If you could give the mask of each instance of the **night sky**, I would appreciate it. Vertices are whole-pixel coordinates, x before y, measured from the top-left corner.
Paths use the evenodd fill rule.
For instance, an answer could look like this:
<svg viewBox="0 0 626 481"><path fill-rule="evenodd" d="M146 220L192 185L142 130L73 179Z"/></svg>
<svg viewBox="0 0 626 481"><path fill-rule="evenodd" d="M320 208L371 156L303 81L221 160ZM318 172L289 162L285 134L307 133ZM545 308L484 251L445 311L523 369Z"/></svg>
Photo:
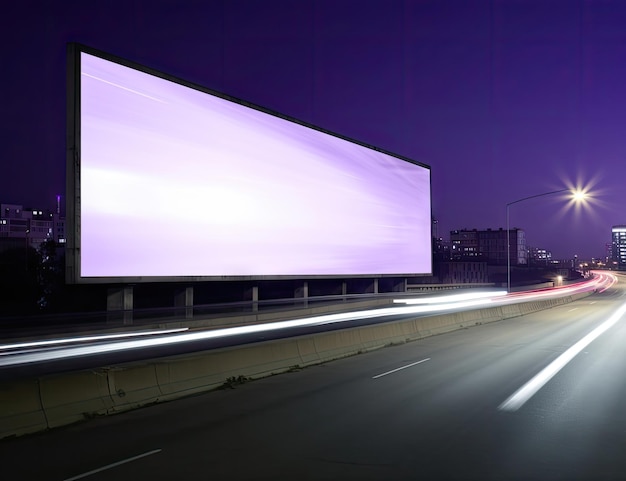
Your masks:
<svg viewBox="0 0 626 481"><path fill-rule="evenodd" d="M588 189L593 199L583 208L571 205L557 194L511 205L511 226L526 229L528 245L551 249L556 258L604 256L612 225L626 223L626 1L335 0L199 0L23 1L13 3L0 22L2 58L2 105L0 201L36 208L54 208L57 194L65 194L66 42L78 42L432 166L433 215L439 222L439 235L447 239L451 229L506 227L506 204L520 198L573 186Z"/></svg>

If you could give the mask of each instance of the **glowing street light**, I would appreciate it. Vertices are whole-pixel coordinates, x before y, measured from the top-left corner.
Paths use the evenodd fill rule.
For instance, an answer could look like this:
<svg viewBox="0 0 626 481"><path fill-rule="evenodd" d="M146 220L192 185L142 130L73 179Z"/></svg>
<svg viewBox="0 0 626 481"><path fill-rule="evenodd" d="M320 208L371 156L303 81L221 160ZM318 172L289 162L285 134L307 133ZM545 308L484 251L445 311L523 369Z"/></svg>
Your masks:
<svg viewBox="0 0 626 481"><path fill-rule="evenodd" d="M510 253L510 221L509 208L510 206L530 199L566 192L571 192L571 201L577 204L583 202L587 197L586 190L565 188L559 190L547 192L526 197L516 200L506 204L507 232L507 292L511 293L511 276Z"/></svg>
<svg viewBox="0 0 626 481"><path fill-rule="evenodd" d="M572 200L576 203L580 202L586 199L587 195L585 191L579 190L577 190L572 192Z"/></svg>

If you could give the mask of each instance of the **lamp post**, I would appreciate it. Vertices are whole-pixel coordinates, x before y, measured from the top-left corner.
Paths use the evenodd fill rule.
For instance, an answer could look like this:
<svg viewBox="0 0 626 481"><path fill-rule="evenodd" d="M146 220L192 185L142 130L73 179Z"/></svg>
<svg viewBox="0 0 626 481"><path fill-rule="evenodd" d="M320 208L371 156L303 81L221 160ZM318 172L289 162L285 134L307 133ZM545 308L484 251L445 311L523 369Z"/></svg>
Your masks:
<svg viewBox="0 0 626 481"><path fill-rule="evenodd" d="M522 198L506 204L506 211L507 233L507 292L511 293L511 274L510 251L510 219L509 210L510 206L530 199L551 195L573 190L567 188L558 190L547 192L526 197ZM576 193L573 195L578 196L578 194Z"/></svg>
<svg viewBox="0 0 626 481"><path fill-rule="evenodd" d="M26 228L25 233L25 266L24 264L26 276L27 274L28 276L29 268L29 253L30 241L29 237L30 231L30 226Z"/></svg>

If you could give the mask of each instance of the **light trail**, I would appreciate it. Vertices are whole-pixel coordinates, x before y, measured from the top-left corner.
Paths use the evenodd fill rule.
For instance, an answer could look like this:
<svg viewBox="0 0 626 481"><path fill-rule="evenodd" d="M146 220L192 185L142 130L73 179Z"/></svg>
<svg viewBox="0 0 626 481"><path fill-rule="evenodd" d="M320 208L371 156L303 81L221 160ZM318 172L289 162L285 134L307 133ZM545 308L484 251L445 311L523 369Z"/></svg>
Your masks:
<svg viewBox="0 0 626 481"><path fill-rule="evenodd" d="M48 347L40 352L20 352L15 350L15 345L4 345L2 349L14 349L9 355L0 356L0 367L4 367L125 351L135 349L143 349L258 333L266 333L290 328L309 327L348 322L357 320L416 314L425 314L446 311L454 312L471 308L488 307L549 297L560 297L574 293L603 288L617 281L615 276L602 274L591 280L567 287L540 291L502 295L500 290L493 292L490 297L480 296L474 299L460 300L459 295L451 295L452 302L443 301L449 296L438 296L441 302L437 304L414 304L412 300L402 299L404 306L398 306L324 315L306 318L196 332L174 333L167 335L155 335L160 333L156 332L148 338L116 341L84 346L73 346L53 348Z"/></svg>
<svg viewBox="0 0 626 481"><path fill-rule="evenodd" d="M118 352L126 350L148 348L249 334L269 332L288 328L307 327L372 318L449 310L456 310L487 305L491 303L490 299L473 301L457 302L452 306L445 304L430 306L406 306L366 310L347 313L331 314L308 318L220 329L208 331L194 332L144 339L120 341L97 345L59 348L51 351L22 353L18 353L0 358L0 367L4 367L30 363L57 360L100 354Z"/></svg>
<svg viewBox="0 0 626 481"><path fill-rule="evenodd" d="M449 303L453 303L459 301L464 301L474 299L493 298L506 295L507 291L496 291L492 292L483 292L473 293L453 294L444 296L428 297L416 299L397 299L393 300L394 303L413 304L428 304Z"/></svg>
<svg viewBox="0 0 626 481"><path fill-rule="evenodd" d="M499 406L499 409L505 411L515 411L519 409L562 369L578 354L586 347L598 337L618 322L626 312L626 304L623 304L613 315L568 349L525 384Z"/></svg>
<svg viewBox="0 0 626 481"><path fill-rule="evenodd" d="M84 336L67 338L63 338L40 341L34 341L0 345L0 351L5 350L9 350L20 349L30 347L42 347L63 344L98 341L152 335L161 335L187 331L190 328L186 327L185 328L181 328L161 330L141 331L129 333L120 333L101 335Z"/></svg>

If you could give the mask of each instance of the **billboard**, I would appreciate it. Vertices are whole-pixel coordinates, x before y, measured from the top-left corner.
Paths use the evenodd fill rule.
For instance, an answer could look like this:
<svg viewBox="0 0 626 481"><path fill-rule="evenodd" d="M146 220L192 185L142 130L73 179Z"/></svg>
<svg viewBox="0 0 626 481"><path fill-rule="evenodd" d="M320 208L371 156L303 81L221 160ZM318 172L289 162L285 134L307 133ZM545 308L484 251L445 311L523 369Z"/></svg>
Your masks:
<svg viewBox="0 0 626 481"><path fill-rule="evenodd" d="M112 56L74 43L68 48L68 152L67 187L69 232L67 250L67 282L124 282L231 279L420 275L431 273L431 214L430 167Z"/></svg>

